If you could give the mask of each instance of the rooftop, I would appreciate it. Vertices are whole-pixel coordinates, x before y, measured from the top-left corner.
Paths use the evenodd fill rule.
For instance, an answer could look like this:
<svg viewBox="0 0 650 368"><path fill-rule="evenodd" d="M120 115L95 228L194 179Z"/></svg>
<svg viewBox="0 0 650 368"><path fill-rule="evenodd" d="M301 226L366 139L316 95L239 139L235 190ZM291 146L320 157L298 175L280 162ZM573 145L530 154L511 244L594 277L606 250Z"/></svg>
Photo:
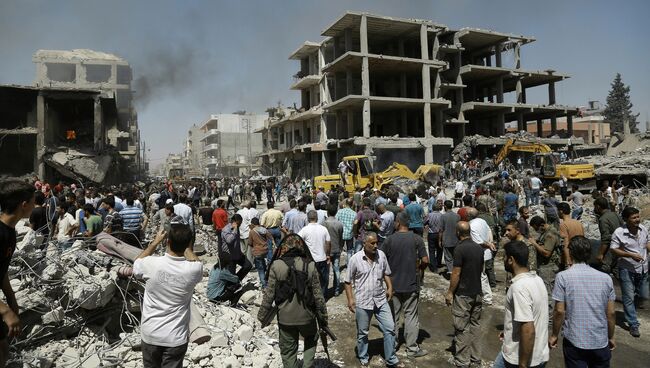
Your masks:
<svg viewBox="0 0 650 368"><path fill-rule="evenodd" d="M49 60L58 59L68 61L74 60L75 61L90 61L95 60L112 61L126 63L125 60L113 54L87 49L74 49L72 50L39 50L34 53L33 58L34 61Z"/></svg>

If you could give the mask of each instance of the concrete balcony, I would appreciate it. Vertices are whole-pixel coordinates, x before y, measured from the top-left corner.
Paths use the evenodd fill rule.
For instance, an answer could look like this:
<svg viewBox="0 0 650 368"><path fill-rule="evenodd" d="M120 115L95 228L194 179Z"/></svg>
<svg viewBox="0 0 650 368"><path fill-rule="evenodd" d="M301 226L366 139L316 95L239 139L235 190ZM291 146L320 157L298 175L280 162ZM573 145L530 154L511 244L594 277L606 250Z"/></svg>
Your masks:
<svg viewBox="0 0 650 368"><path fill-rule="evenodd" d="M204 136L201 139L201 141L205 141L207 138L212 137L219 135L219 130L217 129L210 129L206 131Z"/></svg>
<svg viewBox="0 0 650 368"><path fill-rule="evenodd" d="M321 77L318 75L309 75L299 78L294 78L294 81L290 88L293 90L301 90L316 85L320 82Z"/></svg>
<svg viewBox="0 0 650 368"><path fill-rule="evenodd" d="M208 144L204 146L203 151L203 152L214 151L212 150L217 150L219 149L219 145L217 144Z"/></svg>

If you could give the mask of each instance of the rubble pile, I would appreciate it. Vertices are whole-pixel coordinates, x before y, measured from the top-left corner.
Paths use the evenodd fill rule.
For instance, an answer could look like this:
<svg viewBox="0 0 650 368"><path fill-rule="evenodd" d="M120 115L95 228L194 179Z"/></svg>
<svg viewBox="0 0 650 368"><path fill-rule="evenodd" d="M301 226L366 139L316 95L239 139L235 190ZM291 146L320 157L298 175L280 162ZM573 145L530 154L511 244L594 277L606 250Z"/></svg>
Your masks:
<svg viewBox="0 0 650 368"><path fill-rule="evenodd" d="M90 248L88 240L77 240L70 249L62 250L53 242L39 246L37 238L32 230L21 224L16 228L22 238L14 255L9 271L9 278L16 294L23 331L20 338L11 343L12 352L9 366L49 367L70 366L87 368L101 366L142 367L142 360L139 327L140 305L144 291L144 283L132 277L122 277L129 274L131 263ZM194 291L192 313L199 313L203 323L192 330L184 367L282 367L275 323L263 329L255 317L263 296L258 290L259 281L253 272L243 282L244 291L237 305L231 306L212 303L206 297L209 270L214 266L207 263L204 267L204 278ZM197 231L197 242L209 242L208 233ZM212 247L203 245L209 253Z"/></svg>

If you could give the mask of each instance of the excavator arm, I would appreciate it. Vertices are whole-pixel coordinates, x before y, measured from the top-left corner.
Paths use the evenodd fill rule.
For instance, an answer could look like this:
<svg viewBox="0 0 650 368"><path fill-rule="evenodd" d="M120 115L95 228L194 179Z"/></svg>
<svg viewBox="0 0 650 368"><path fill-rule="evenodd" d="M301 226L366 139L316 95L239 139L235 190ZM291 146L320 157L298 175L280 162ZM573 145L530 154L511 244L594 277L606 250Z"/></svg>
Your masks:
<svg viewBox="0 0 650 368"><path fill-rule="evenodd" d="M516 141L510 138L494 158L494 164L497 165L502 161L512 152L520 152L543 153L548 153L552 152L551 148L547 144L537 143L525 142L525 144L516 144Z"/></svg>

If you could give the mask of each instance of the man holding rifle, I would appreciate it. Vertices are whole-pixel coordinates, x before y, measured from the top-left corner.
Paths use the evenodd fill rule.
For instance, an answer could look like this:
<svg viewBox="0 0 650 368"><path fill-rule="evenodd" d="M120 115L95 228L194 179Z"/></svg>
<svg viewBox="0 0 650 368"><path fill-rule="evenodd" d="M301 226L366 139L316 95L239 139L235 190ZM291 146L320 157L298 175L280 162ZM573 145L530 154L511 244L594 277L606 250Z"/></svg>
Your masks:
<svg viewBox="0 0 650 368"><path fill-rule="evenodd" d="M263 325L268 324L277 313L279 336L279 346L284 367L299 367L297 357L299 337L304 337L303 367L312 367L319 335L319 329L323 331L329 331L327 324L327 310L315 264L311 258L307 246L302 238L296 234L291 234L284 238L282 242L277 248L271 265L267 274L268 282L258 316ZM323 346L326 348L326 339Z"/></svg>

